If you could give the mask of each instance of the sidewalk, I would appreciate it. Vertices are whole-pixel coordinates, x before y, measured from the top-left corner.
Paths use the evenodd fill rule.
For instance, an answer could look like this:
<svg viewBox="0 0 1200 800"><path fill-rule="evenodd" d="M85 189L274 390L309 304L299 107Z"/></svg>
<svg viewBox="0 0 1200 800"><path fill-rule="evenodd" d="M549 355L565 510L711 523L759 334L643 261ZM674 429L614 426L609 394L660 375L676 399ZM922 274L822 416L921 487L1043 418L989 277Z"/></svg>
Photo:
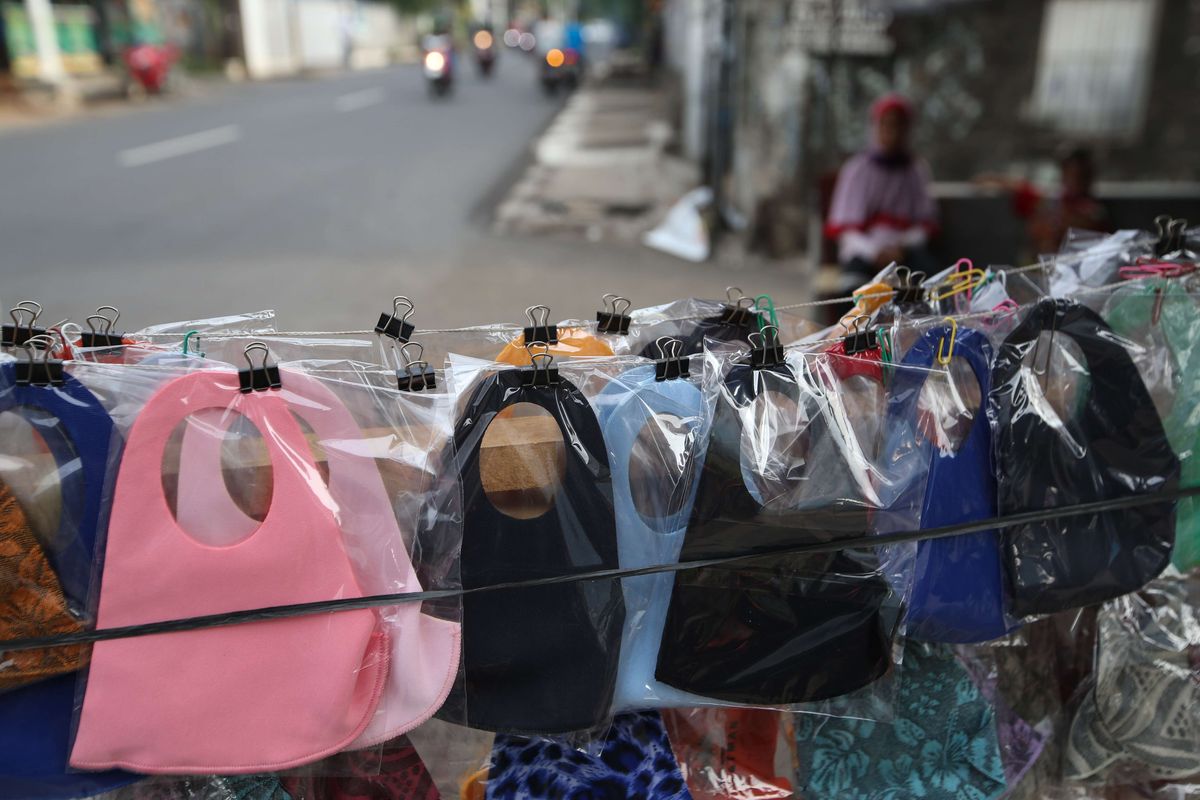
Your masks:
<svg viewBox="0 0 1200 800"><path fill-rule="evenodd" d="M534 147L534 160L497 208L493 224L496 232L507 234L563 234L598 241L637 242L644 233L659 222L669 207L700 180L697 169L691 163L665 152L674 135L667 118L668 98L663 91L652 88L585 87L577 92Z"/></svg>

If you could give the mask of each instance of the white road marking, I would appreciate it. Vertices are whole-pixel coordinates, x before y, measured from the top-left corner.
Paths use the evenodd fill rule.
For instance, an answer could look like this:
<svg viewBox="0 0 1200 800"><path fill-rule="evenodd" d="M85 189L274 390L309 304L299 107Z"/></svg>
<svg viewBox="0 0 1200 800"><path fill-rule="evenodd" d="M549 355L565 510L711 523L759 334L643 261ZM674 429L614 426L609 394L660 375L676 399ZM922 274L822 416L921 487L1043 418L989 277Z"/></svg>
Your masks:
<svg viewBox="0 0 1200 800"><path fill-rule="evenodd" d="M385 98L385 93L382 87L372 87L341 95L335 99L335 107L337 111L342 113L354 111L369 107L383 102Z"/></svg>
<svg viewBox="0 0 1200 800"><path fill-rule="evenodd" d="M181 136L146 145L131 148L121 151L118 155L118 162L125 167L136 167L209 149L237 141L241 135L239 127L235 125L228 125Z"/></svg>

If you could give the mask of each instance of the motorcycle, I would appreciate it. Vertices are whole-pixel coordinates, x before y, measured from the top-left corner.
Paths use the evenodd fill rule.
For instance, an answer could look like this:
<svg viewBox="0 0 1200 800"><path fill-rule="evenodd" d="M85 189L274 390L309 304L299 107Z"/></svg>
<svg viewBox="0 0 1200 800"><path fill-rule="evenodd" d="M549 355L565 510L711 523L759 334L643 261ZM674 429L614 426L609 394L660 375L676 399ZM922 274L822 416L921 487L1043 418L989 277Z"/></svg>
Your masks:
<svg viewBox="0 0 1200 800"><path fill-rule="evenodd" d="M453 49L447 37L432 37L439 41L433 41L427 44L426 51L423 60L423 69L429 91L432 96L444 96L450 93L453 88L454 69L453 64Z"/></svg>
<svg viewBox="0 0 1200 800"><path fill-rule="evenodd" d="M477 64L481 76L489 78L495 66L496 56L496 49L494 35L484 28L475 33L472 40Z"/></svg>
<svg viewBox="0 0 1200 800"><path fill-rule="evenodd" d="M167 87L171 70L177 58L177 53L172 46L141 43L126 48L122 53L122 60L127 71L126 92L130 94L142 93L152 95L159 94Z"/></svg>
<svg viewBox="0 0 1200 800"><path fill-rule="evenodd" d="M549 95L555 95L561 86L569 90L577 88L581 80L581 66L579 52L573 48L551 48L545 54L542 60L540 77L543 89Z"/></svg>

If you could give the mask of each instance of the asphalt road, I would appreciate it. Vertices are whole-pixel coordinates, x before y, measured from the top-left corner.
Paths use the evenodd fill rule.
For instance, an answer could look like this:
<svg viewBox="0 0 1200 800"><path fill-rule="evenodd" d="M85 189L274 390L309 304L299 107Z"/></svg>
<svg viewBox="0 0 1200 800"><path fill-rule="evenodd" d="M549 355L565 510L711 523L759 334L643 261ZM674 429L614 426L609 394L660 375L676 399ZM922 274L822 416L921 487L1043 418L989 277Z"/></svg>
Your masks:
<svg viewBox="0 0 1200 800"><path fill-rule="evenodd" d="M208 87L193 95L41 126L0 131L0 302L6 308L27 297L44 303L48 317L80 319L104 302L122 308L122 327L268 308L278 310L281 329L367 328L397 293L417 299L423 328L519 319L524 305L549 301L559 318L589 314L603 291L619 291L645 304L696 294L708 296L739 278L632 247L621 250L560 241L518 240L492 236L485 225L491 206L515 177L534 140L560 106L542 95L529 60L513 55L501 59L498 75L484 82L467 63L452 99L430 99L417 66L315 79ZM794 280L768 274L753 285L795 299Z"/></svg>

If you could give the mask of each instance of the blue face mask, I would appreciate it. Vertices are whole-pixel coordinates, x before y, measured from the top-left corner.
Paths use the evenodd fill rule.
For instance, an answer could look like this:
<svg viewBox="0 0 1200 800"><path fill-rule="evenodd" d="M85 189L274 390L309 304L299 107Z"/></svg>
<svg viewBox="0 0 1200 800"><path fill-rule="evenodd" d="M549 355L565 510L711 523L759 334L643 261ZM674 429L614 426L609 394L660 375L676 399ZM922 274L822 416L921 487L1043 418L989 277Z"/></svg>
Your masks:
<svg viewBox="0 0 1200 800"><path fill-rule="evenodd" d="M611 382L595 401L609 454L617 529L619 557L621 568L640 568L677 562L698 486L697 476L704 462L704 442L696 439L704 434L704 403L700 390L687 380L656 381L654 367L638 367ZM614 711L659 707L675 707L702 704L704 699L662 684L654 676L673 580L671 573L622 578L626 610L618 678L613 701ZM638 435L662 414L680 419L686 431L687 443L666 457L688 458L683 475L671 494L682 501L674 508L654 518L647 517L636 507L631 489L630 468Z"/></svg>
<svg viewBox="0 0 1200 800"><path fill-rule="evenodd" d="M72 609L85 609L99 527L106 468L114 431L113 423L95 396L69 374L61 387L17 386L12 363L0 365L0 411L13 411L31 421L57 462L63 506L60 529L46 551ZM65 675L0 695L0 796L52 800L97 794L134 781L140 777L123 772L83 773L67 771L67 762L75 701L76 675Z"/></svg>
<svg viewBox="0 0 1200 800"><path fill-rule="evenodd" d="M981 398L986 398L990 388L991 348L985 336L976 330L943 326L926 331L907 353L888 388L889 460L899 472L928 469L926 482L909 482L914 488L900 497L895 508L909 507L911 512L920 511L920 525L926 529L992 518L996 516L996 484L991 461L991 429L983 405L977 411L968 435L956 452L945 452L918 432L919 399L940 348L946 348L953 335L953 355L967 361L979 386ZM1006 616L999 540L994 530L917 542L912 591L906 619L908 637L930 641L962 643L987 641L1005 635L1012 627Z"/></svg>

